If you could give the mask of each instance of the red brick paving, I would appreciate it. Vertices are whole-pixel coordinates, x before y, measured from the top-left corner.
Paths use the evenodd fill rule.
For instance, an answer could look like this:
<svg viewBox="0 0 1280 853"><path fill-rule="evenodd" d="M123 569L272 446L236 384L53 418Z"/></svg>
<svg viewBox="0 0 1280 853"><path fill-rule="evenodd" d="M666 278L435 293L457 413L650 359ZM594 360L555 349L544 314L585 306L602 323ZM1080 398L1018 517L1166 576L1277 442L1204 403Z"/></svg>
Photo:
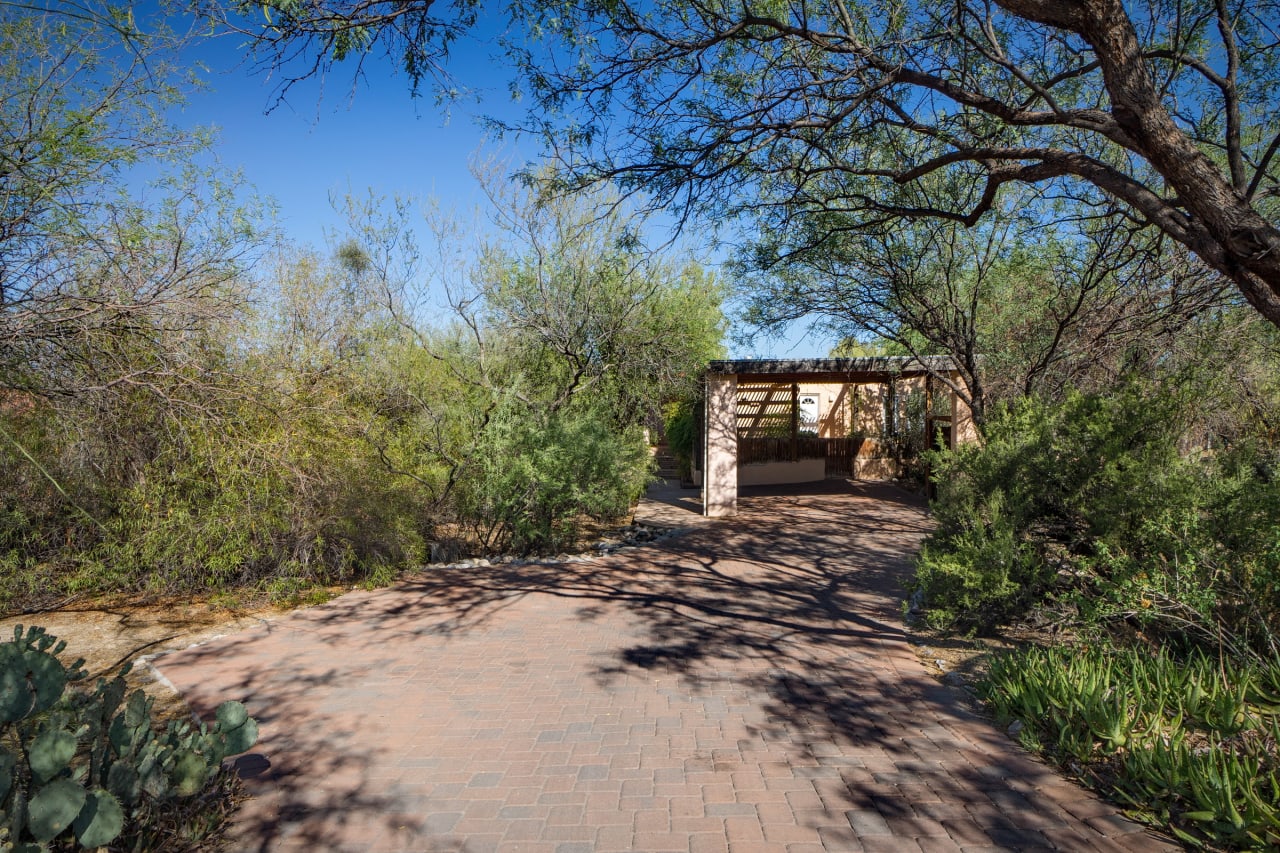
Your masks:
<svg viewBox="0 0 1280 853"><path fill-rule="evenodd" d="M423 851L553 853L759 851L1173 850L1021 751L1005 735L963 708L956 691L927 677L900 627L900 579L928 522L919 503L889 486L841 485L818 495L743 496L740 517L593 562L437 571L391 589L357 593L155 661L197 709L209 710L225 697L242 699L261 723L260 753L271 766L247 780L253 796L237 817L235 847L246 850Z"/></svg>

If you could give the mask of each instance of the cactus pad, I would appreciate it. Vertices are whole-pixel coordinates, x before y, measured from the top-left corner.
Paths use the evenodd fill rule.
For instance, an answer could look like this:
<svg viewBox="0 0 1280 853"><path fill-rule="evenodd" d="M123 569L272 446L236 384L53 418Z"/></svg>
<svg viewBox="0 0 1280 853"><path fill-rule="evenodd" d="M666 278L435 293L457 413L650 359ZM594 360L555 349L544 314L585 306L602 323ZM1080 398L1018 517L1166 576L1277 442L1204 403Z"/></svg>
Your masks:
<svg viewBox="0 0 1280 853"><path fill-rule="evenodd" d="M48 709L60 698L68 680L66 671L58 659L43 651L16 642L0 644L0 722L13 722Z"/></svg>
<svg viewBox="0 0 1280 853"><path fill-rule="evenodd" d="M31 836L40 842L46 842L52 839L73 823L89 796L82 786L70 779L58 779L45 786L35 793L28 806L28 826Z"/></svg>
<svg viewBox="0 0 1280 853"><path fill-rule="evenodd" d="M111 793L101 789L97 789L89 793L85 803L72 825L74 835L82 847L89 848L101 847L109 843L119 835L124 825L124 813L119 803Z"/></svg>
<svg viewBox="0 0 1280 853"><path fill-rule="evenodd" d="M68 768L76 752L77 740L71 733L61 729L51 729L41 734L31 742L28 752L28 760L36 781L42 783L55 777Z"/></svg>

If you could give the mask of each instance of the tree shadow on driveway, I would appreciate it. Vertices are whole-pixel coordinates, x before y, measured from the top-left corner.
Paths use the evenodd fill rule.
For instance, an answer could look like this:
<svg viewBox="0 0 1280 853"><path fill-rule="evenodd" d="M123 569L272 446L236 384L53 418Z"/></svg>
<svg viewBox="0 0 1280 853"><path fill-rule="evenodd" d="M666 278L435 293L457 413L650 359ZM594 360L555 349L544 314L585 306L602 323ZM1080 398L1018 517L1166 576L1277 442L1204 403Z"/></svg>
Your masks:
<svg viewBox="0 0 1280 853"><path fill-rule="evenodd" d="M963 708L957 692L930 679L907 645L900 617L901 583L929 522L922 502L889 485L842 483L742 495L740 515L657 543L593 560L431 570L384 591L356 592L253 631L189 650L173 661L195 706L210 710L220 698L241 698L260 719L277 767L256 785L270 804L250 811L240 831L264 850L304 842L337 849L333 832L363 833L368 849L463 849L536 831L543 799L610 794L615 812L634 799L637 812L654 810L661 785L673 786L667 827L676 831L675 802L691 792L728 834L743 807L761 841L821 842L829 849L859 849L867 839L938 837L950 843L1024 849L1096 849L1122 834L1130 850L1149 842L1108 808L1019 752L1004 735ZM430 712L404 708L406 690L436 689ZM638 765L617 776L618 748L632 750ZM536 787L528 812L511 799ZM628 800L628 784L650 792ZM343 824L319 818L338 810ZM713 794L731 801L713 810Z"/></svg>

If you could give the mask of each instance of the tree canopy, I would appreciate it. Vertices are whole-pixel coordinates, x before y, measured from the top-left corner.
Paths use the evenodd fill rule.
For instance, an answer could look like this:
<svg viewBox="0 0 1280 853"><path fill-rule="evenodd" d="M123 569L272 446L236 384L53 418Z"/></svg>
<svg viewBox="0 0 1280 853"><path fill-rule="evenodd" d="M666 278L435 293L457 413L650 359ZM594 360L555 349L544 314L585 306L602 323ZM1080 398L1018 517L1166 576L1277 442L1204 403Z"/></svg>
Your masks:
<svg viewBox="0 0 1280 853"><path fill-rule="evenodd" d="M511 9L520 33L543 37L510 46L534 102L523 129L542 132L577 179L610 179L689 214L749 217L779 228L803 221L837 232L923 217L973 225L989 213L1008 184L1033 185L1049 203L1043 213L1087 217L1118 203L1124 217L1181 244L1234 283L1246 300L1271 321L1280 325L1280 230L1276 224L1280 139L1271 94L1280 77L1280 16L1272 0L1145 0L1127 5L1115 0L962 0L947 4L869 0L862 2L663 0L645 4L599 0L555 4L518 0ZM315 28L359 33L362 50L381 45L416 73L422 53L444 48L472 7L455 4L441 25L434 2L348 2L270 5L305 16L272 21L263 38L271 58L296 61L300 46L341 56L352 48L330 34L315 43Z"/></svg>
<svg viewBox="0 0 1280 853"><path fill-rule="evenodd" d="M1187 348L1195 334L1190 318L1244 312L1250 322L1261 319L1229 296L1229 283L1169 240L1156 247L1140 227L1112 217L1067 228L1033 228L1017 212L1035 191L1024 187L1008 192L1002 208L971 228L946 220L915 220L896 228L823 237L820 251L804 251L782 265L769 262L809 237L808 229L758 235L754 246L731 264L747 295L747 317L756 328L768 331L802 320L814 321L855 347L868 337L899 355L949 355L961 378L935 377L960 395L982 427L990 403L1036 394L1058 397L1066 387L1093 388L1125 372L1149 368Z"/></svg>
<svg viewBox="0 0 1280 853"><path fill-rule="evenodd" d="M84 4L0 5L0 395L9 389L46 396L149 383L155 376L183 374L183 337L232 312L239 301L227 284L256 252L256 215L242 205L233 182L216 180L195 165L210 140L200 131L186 131L174 125L168 111L179 104L190 81L179 59L190 40L155 21L136 21L130 9L92 1ZM133 359L137 342L168 342L145 364ZM162 174L145 190L131 184L146 167Z"/></svg>
<svg viewBox="0 0 1280 853"><path fill-rule="evenodd" d="M477 23L478 0L417 0L403 3L396 0L337 0L333 2L301 2L297 0L267 0L263 2L200 0L193 7L217 27L249 37L252 55L265 69L277 74L277 96L282 99L296 82L328 74L336 65L351 59L359 75L369 54L381 47L408 74L412 92L419 95L425 81L439 97L447 97L452 84L446 65L453 42Z"/></svg>

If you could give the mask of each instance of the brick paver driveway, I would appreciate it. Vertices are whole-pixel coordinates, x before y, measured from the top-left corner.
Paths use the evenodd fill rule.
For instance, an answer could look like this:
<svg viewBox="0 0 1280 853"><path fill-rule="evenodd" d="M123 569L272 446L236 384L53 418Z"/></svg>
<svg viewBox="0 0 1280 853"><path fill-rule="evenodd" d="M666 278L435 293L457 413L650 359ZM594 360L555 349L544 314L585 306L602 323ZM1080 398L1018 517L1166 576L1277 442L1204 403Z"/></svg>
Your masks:
<svg viewBox="0 0 1280 853"><path fill-rule="evenodd" d="M921 505L890 486L842 485L818 496L746 496L741 517L594 562L440 571L382 591L352 595L161 659L158 667L204 712L224 698L241 698L263 725L258 754L242 761L253 796L237 818L237 850L578 851L722 851L1147 850L1164 846L1100 802L1019 751L998 729L962 709L957 691L927 677L900 630L900 580L927 521Z"/></svg>

